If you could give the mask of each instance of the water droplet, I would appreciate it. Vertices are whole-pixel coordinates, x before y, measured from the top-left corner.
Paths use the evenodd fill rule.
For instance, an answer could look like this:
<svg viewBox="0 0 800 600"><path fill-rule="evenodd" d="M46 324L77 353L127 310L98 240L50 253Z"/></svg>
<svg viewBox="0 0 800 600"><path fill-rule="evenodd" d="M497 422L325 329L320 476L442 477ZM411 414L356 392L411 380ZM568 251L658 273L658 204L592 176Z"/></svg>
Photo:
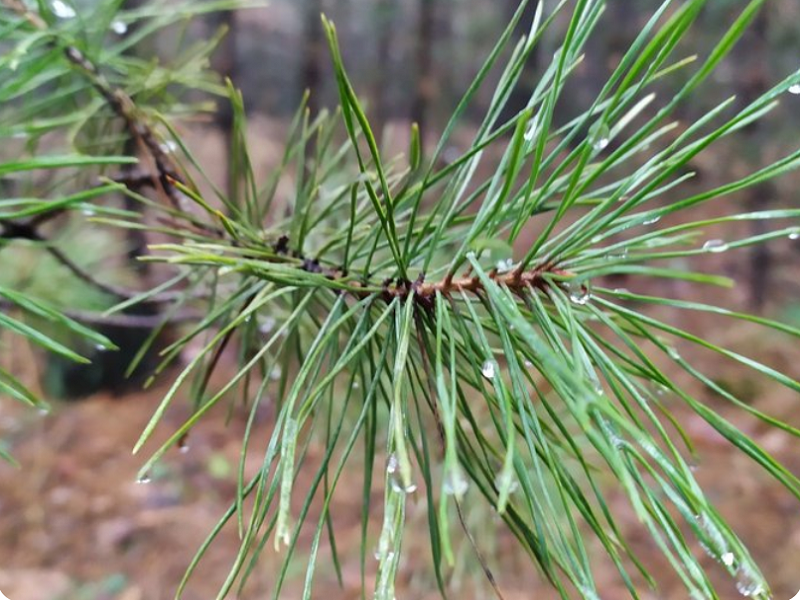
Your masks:
<svg viewBox="0 0 800 600"><path fill-rule="evenodd" d="M525 359L524 362L524 366L529 369L533 367L533 364L531 360Z"/></svg>
<svg viewBox="0 0 800 600"><path fill-rule="evenodd" d="M162 152L167 153L167 154L172 153L176 151L178 147L177 143L172 140L168 140L159 146Z"/></svg>
<svg viewBox="0 0 800 600"><path fill-rule="evenodd" d="M508 478L510 481L508 490L509 494L514 494L519 488L519 484L517 480L513 479L513 476ZM505 477L501 474L495 478L494 484L496 489L500 490L503 485Z"/></svg>
<svg viewBox="0 0 800 600"><path fill-rule="evenodd" d="M114 20L110 26L113 32L119 35L122 35L126 33L128 29L128 25L122 21L118 20Z"/></svg>
<svg viewBox="0 0 800 600"><path fill-rule="evenodd" d="M380 560L384 557L388 557L392 552L391 548L394 546L395 538L391 517L389 513L385 513L381 533L375 553L376 560Z"/></svg>
<svg viewBox="0 0 800 600"><path fill-rule="evenodd" d="M796 240L800 239L800 230L796 231L792 231L787 237L791 240Z"/></svg>
<svg viewBox="0 0 800 600"><path fill-rule="evenodd" d="M47 407L40 407L38 410L38 414L42 416L45 416L49 414L50 413L50 409Z"/></svg>
<svg viewBox="0 0 800 600"><path fill-rule="evenodd" d="M703 246L703 250L710 252L716 253L720 253L726 251L729 245L722 240L718 239L712 239L705 242Z"/></svg>
<svg viewBox="0 0 800 600"><path fill-rule="evenodd" d="M405 494L409 494L414 492L417 490L417 486L412 483L405 485L401 482L399 470L399 462L396 455L393 453L388 457L386 470L389 477L391 488L394 492Z"/></svg>
<svg viewBox="0 0 800 600"><path fill-rule="evenodd" d="M376 561L381 561L384 557L386 561L390 562L394 560L395 554L393 551L381 550L380 547L376 547L373 554Z"/></svg>
<svg viewBox="0 0 800 600"><path fill-rule="evenodd" d="M678 350L674 347L671 346L667 348L667 352L670 358L674 360L680 360L681 356Z"/></svg>
<svg viewBox="0 0 800 600"><path fill-rule="evenodd" d="M496 371L496 363L492 360L488 360L483 363L481 368L481 372L484 377L491 380L495 377Z"/></svg>
<svg viewBox="0 0 800 600"><path fill-rule="evenodd" d="M539 118L537 113L537 115L530 119L527 124L526 129L523 136L526 141L531 141L535 138L538 128L538 122Z"/></svg>
<svg viewBox="0 0 800 600"><path fill-rule="evenodd" d="M90 217L95 215L96 213L94 209L90 207L85 207L81 209L81 213L85 216Z"/></svg>
<svg viewBox="0 0 800 600"><path fill-rule="evenodd" d="M601 426L608 440L615 448L620 449L624 446L624 442L610 424L607 420L603 419L601 422Z"/></svg>
<svg viewBox="0 0 800 600"><path fill-rule="evenodd" d="M711 518L706 513L695 516L695 518L702 532L702 536L699 540L701 546L709 556L725 565L732 572L735 561L736 561L734 553L730 550L726 539L721 531Z"/></svg>
<svg viewBox="0 0 800 600"><path fill-rule="evenodd" d="M391 481L391 485L394 492L405 494L409 494L414 493L417 489L416 484L410 484L406 486L403 486L398 479L394 478Z"/></svg>
<svg viewBox="0 0 800 600"><path fill-rule="evenodd" d="M592 146L596 151L602 151L610 144L610 131L608 126L602 123L600 123L593 126L590 131L590 138Z"/></svg>
<svg viewBox="0 0 800 600"><path fill-rule="evenodd" d="M447 495L455 496L457 498L461 498L467 491L469 487L469 483L465 476L460 472L462 471L456 469L448 473L445 477L443 484L443 492Z"/></svg>
<svg viewBox="0 0 800 600"><path fill-rule="evenodd" d="M390 454L387 460L387 465L386 470L390 475L396 473L399 465L398 460L395 454Z"/></svg>
<svg viewBox="0 0 800 600"><path fill-rule="evenodd" d="M595 235L590 240L592 244L596 244L600 242L604 239L602 235Z"/></svg>
<svg viewBox="0 0 800 600"><path fill-rule="evenodd" d="M735 555L731 552L726 552L720 556L721 560L723 564L730 567L734 564L735 560Z"/></svg>
<svg viewBox="0 0 800 600"><path fill-rule="evenodd" d="M760 576L747 566L743 565L741 569L737 572L736 585L737 591L742 595L748 597L752 597L764 594L766 590L763 582Z"/></svg>
<svg viewBox="0 0 800 600"><path fill-rule="evenodd" d="M61 0L53 0L51 7L54 15L59 18L64 19L68 19L76 17L76 12L73 7Z"/></svg>
<svg viewBox="0 0 800 600"><path fill-rule="evenodd" d="M644 221L643 220L643 225L649 225L657 223L661 218L661 216L655 216L653 217L648 219Z"/></svg>
<svg viewBox="0 0 800 600"><path fill-rule="evenodd" d="M151 476L148 474L144 474L137 478L136 483L139 484L146 484L151 482Z"/></svg>
<svg viewBox="0 0 800 600"><path fill-rule="evenodd" d="M613 291L614 294L628 294L630 293L628 289L626 288L615 288Z"/></svg>
<svg viewBox="0 0 800 600"><path fill-rule="evenodd" d="M594 589L583 586L581 586L580 589L581 594L584 600L601 600L600 596L597 593Z"/></svg>
<svg viewBox="0 0 800 600"><path fill-rule="evenodd" d="M262 320L259 326L259 332L263 334L269 334L274 328L276 324L276 319L272 317L267 317Z"/></svg>
<svg viewBox="0 0 800 600"><path fill-rule="evenodd" d="M588 303L591 298L590 288L587 284L581 281L578 282L572 281L567 285L570 300L574 303L580 305L584 305Z"/></svg>
<svg viewBox="0 0 800 600"><path fill-rule="evenodd" d="M282 373L280 366L275 366L270 373L270 379L274 381L280 380Z"/></svg>
<svg viewBox="0 0 800 600"><path fill-rule="evenodd" d="M796 95L800 95L800 84L793 84L788 88L788 92L791 94Z"/></svg>
<svg viewBox="0 0 800 600"><path fill-rule="evenodd" d="M496 262L496 268L499 273L504 273L508 272L512 270L514 266L513 260L509 258L510 259L500 260Z"/></svg>
<svg viewBox="0 0 800 600"><path fill-rule="evenodd" d="M278 541L276 548L280 548L280 545L289 546L291 541L291 535L289 527L286 527L281 529L277 535Z"/></svg>
<svg viewBox="0 0 800 600"><path fill-rule="evenodd" d="M449 146L442 152L442 159L446 164L450 164L456 162L460 158L460 154L459 149L453 146Z"/></svg>

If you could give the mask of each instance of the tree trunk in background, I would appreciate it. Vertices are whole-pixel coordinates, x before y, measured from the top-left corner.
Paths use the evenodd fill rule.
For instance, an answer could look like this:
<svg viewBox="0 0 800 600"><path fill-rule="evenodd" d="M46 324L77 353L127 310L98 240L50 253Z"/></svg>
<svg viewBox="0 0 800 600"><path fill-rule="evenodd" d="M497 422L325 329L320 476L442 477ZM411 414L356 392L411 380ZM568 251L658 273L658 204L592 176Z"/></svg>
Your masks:
<svg viewBox="0 0 800 600"><path fill-rule="evenodd" d="M524 66L518 83L510 94L509 99L500 116L500 123L506 122L518 114L526 108L530 100L538 80L538 68L539 46L537 45L533 50ZM528 35L540 0L531 0L526 6L515 32L515 40ZM505 5L504 26L511 21L520 4L520 0L507 0Z"/></svg>
<svg viewBox="0 0 800 600"><path fill-rule="evenodd" d="M322 71L322 63L324 56L322 40L323 36L321 20L321 15L323 11L322 0L307 0L304 18L304 29L302 46L303 58L301 69L301 89L309 91L308 108L313 119L318 114L320 103Z"/></svg>
<svg viewBox="0 0 800 600"><path fill-rule="evenodd" d="M212 68L216 71L225 79L230 79L234 86L237 87L237 69L238 65L237 54L237 32L236 10L211 13L210 24L214 34L218 28L223 27L227 28L227 33L212 56ZM218 103L215 115L215 123L223 136L225 144L225 179L228 194L232 199L236 191L236 184L232 179L231 166L233 147L233 110L230 102L222 98Z"/></svg>
<svg viewBox="0 0 800 600"><path fill-rule="evenodd" d="M743 108L756 99L768 89L770 66L767 41L769 27L768 10L765 6L758 14L752 25L745 33L735 50L733 58L736 62L736 71L738 75L735 79L738 107ZM773 254L768 244L758 244L749 249L749 298L752 309L758 312L762 311L769 297L769 287L772 274ZM745 143L739 146L739 156L746 161L748 170L752 170L764 163L761 150L763 126L757 121L750 125L741 133ZM775 187L770 181L751 187L745 201L749 211L767 210L775 194ZM749 221L750 235L759 235L767 232L769 228L768 222L764 220Z"/></svg>
<svg viewBox="0 0 800 600"><path fill-rule="evenodd" d="M423 143L427 132L427 114L435 89L433 66L433 56L435 5L435 0L420 0L418 12L416 50L416 88L410 116L413 122L419 124L420 138Z"/></svg>
<svg viewBox="0 0 800 600"><path fill-rule="evenodd" d="M376 0L374 21L377 40L375 68L373 70L373 88L371 96L373 108L373 119L374 125L373 129L379 144L382 142L384 130L388 117L388 99L387 90L389 83L391 49L394 39L392 34L393 30L392 23L396 10L396 0Z"/></svg>
<svg viewBox="0 0 800 600"><path fill-rule="evenodd" d="M126 232L127 258L130 266L141 278L146 278L150 273L150 263L138 259L147 254L147 239L144 231L131 228ZM127 194L123 194L123 205L125 210L135 212L143 212L144 206ZM136 156L138 152L137 144L132 136L125 140L124 153L129 156ZM122 7L126 10L138 10L143 4L143 0L125 0ZM122 37L128 37L135 33L140 25L138 22L133 22L122 32ZM146 43L141 41L127 49L126 53L141 53ZM137 170L136 165L124 165L122 169L123 173L134 175ZM133 187L132 191L140 193L144 190Z"/></svg>

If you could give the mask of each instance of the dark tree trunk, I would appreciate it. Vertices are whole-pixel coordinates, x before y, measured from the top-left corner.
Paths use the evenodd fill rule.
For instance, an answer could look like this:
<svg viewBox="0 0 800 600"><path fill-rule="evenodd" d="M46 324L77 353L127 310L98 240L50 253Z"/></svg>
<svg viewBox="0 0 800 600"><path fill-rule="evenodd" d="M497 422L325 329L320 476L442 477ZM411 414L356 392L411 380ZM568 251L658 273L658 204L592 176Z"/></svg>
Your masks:
<svg viewBox="0 0 800 600"><path fill-rule="evenodd" d="M126 240L128 264L143 278L147 278L150 274L150 263L138 259L147 253L147 239L144 231L131 228L126 232ZM144 210L144 206L127 194L123 194L123 205L125 210L135 212ZM135 156L138 151L136 140L130 136L125 142L124 153L129 156ZM126 0L123 7L128 10L136 10L142 6L144 0ZM133 35L139 27L139 22L133 22L119 35L126 37ZM134 165L127 165L122 168L124 174L133 175L138 168ZM142 45L140 41L126 52L135 53L142 50ZM138 192L143 191L134 187L133 191Z"/></svg>
<svg viewBox="0 0 800 600"><path fill-rule="evenodd" d="M513 118L526 108L534 91L537 81L539 51L537 46L532 51L522 70L519 81L510 94L509 99L500 116L500 122L504 123ZM531 0L526 6L515 32L515 37L528 36L531 26L540 0ZM510 23L520 4L519 0L508 0L505 6L505 23Z"/></svg>
<svg viewBox="0 0 800 600"><path fill-rule="evenodd" d="M415 61L417 82L411 112L411 120L418 124L421 140L425 139L428 124L427 117L428 110L435 93L436 84L434 79L433 58L435 7L435 0L420 0L418 13L416 51Z"/></svg>
<svg viewBox="0 0 800 600"><path fill-rule="evenodd" d="M237 25L236 12L232 10L212 14L210 24L215 31L221 27L227 28L227 33L216 50L212 57L212 66L223 78L231 81L233 85L237 88L237 69L238 65L237 50ZM233 147L233 111L230 101L222 99L218 105L215 117L215 124L219 129L225 141L225 179L228 194L232 199L236 191L236 185L232 178L231 167Z"/></svg>
<svg viewBox="0 0 800 600"><path fill-rule="evenodd" d="M388 119L388 94L391 54L391 48L394 41L392 24L396 11L396 0L377 0L375 9L376 13L374 19L377 40L376 53L376 65L374 69L372 97L374 131L379 143L383 140L383 132Z"/></svg>
<svg viewBox="0 0 800 600"><path fill-rule="evenodd" d="M322 92L321 84L322 76L322 62L324 58L323 36L321 20L321 15L323 11L322 0L307 0L304 18L303 60L301 68L301 84L304 91L309 91L308 108L312 117L317 115L320 105L320 96Z"/></svg>
<svg viewBox="0 0 800 600"><path fill-rule="evenodd" d="M768 88L770 65L767 44L769 25L767 8L763 8L758 15L737 46L733 58L737 64L737 73L741 74L736 80L738 104L740 108L744 108L765 92ZM759 244L752 247L749 252L749 297L752 310L762 312L769 297L769 288L772 277L773 253L768 244ZM761 152L763 127L757 120L743 131L744 143L740 147L741 154L747 161L750 166L758 166L763 162ZM750 188L745 202L749 211L759 211L768 209L775 192L774 185L769 181ZM750 235L764 234L769 228L764 220L752 220L750 224Z"/></svg>

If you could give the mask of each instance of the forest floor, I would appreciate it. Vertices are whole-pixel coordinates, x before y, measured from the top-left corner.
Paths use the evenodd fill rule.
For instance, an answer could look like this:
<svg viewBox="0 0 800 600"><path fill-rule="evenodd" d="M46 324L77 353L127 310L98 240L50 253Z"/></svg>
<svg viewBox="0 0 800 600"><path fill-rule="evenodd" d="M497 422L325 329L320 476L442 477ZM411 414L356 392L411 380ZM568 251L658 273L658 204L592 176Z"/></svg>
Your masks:
<svg viewBox="0 0 800 600"><path fill-rule="evenodd" d="M118 398L101 394L80 402L56 403L51 414L41 415L5 401L0 402L0 438L21 465L19 470L0 462L0 590L13 600L166 600L172 597L193 554L234 499L246 410L212 413L191 432L185 452L175 447L160 463L148 483L136 483L136 473L146 456L131 456L131 449L167 388L169 374L150 390ZM700 456L695 475L711 499L738 532L765 573L778 600L789 600L800 587L800 502L675 398L666 400L695 443ZM339 585L327 546L323 545L313 597L335 600L360 597L361 476L357 469L344 475L332 506L343 579ZM650 312L729 348L762 361L796 379L800 377L800 346L791 338L750 324L686 312ZM478 501L468 495L465 515L506 599L556 599L525 556L515 550L514 540ZM747 400L755 408L799 427L798 394L764 379L719 356L690 347L681 347L682 355L717 382ZM397 597L409 600L439 598L431 569L424 493L410 496L405 551L398 578ZM641 593L644 600L685 600L687 594L672 574L649 534L637 522L624 495L608 482L608 500L639 559L657 574L661 584L657 591ZM718 396L695 388L688 376L671 370L670 374L768 450L792 472L800 475L798 440L765 425ZM214 599L240 544L235 527L226 527L205 555L182 597L188 600ZM493 597L468 544L461 542L455 569L445 574L452 597L467 600ZM271 540L240 599L266 598L278 575L283 555L274 551ZM595 573L603 600L616 600L627 597L616 574L603 566ZM697 547L723 599L739 597L733 580ZM152 450L190 414L177 400L147 450ZM282 598L300 598L304 574L302 553L289 568ZM712 257L714 269L743 279L745 252ZM266 404L256 421L253 439L265 444L270 434L273 414ZM295 489L308 485L322 454L313 444ZM694 293L675 283L667 289L635 289L635 282L621 282L632 290L690 299ZM727 307L747 305L746 289L740 285L732 291L713 291ZM774 281L787 281L799 275L787 246L781 272L773 273ZM771 295L766 315L779 317L795 299ZM261 462L258 447L248 457L244 472L253 473ZM374 584L375 562L367 549L367 588ZM381 517L379 509L371 516L371 542L376 540ZM298 547L308 549L314 529L305 527ZM374 489L374 507L382 506L382 489Z"/></svg>
<svg viewBox="0 0 800 600"><path fill-rule="evenodd" d="M245 411L235 409L227 425L222 412L203 421L190 435L186 451L171 450L147 484L137 484L135 474L144 459L129 452L165 391L165 386L119 398L101 395L80 402L56 404L53 414L41 415L3 402L0 435L23 467L0 466L0 589L12 600L158 600L171 598L195 550L233 500ZM700 455L696 477L725 517L734 525L771 582L777 599L790 599L800 587L800 503L741 453L732 448L702 420L676 401L671 407L694 440ZM338 534L338 550L343 563L343 581L340 587L329 561L320 561L315 598L357 598L360 587L359 561L361 478L356 472L344 477L332 509ZM499 526L486 526L487 510L476 502L468 503L467 522L478 523L475 535L484 547L505 598L556 598L514 548L513 539ZM696 364L742 395L749 395L752 406L799 426L796 392L760 381L719 359L698 353ZM398 598L437 598L429 567L424 495L417 493L410 499L407 551L399 578ZM800 348L754 327L743 325L732 328L717 328L714 338L795 375L800 361ZM642 598L678 600L687 596L663 562L654 543L634 519L624 495L609 486L608 498L640 559L663 576L661 589ZM800 473L797 440L759 423L724 401L706 393L700 397L759 442L796 474ZM186 590L186 600L213 599L239 546L236 531L229 526L211 547ZM465 543L451 585L454 598L491 598ZM263 598L275 579L282 557L268 543L263 560L241 598ZM613 571L602 568L596 573L603 599L625 598ZM283 598L299 598L303 576L301 555L290 570ZM709 557L706 562L725 599L737 597L733 582ZM266 406L257 422L254 439L267 440L272 416ZM189 414L177 407L158 431L162 438ZM297 488L309 483L314 463L320 460L319 448L310 448L308 477L302 475ZM259 452L254 451L245 469L251 473L259 462ZM306 528L299 546L307 548L313 531ZM374 561L368 558L368 578L374 576ZM373 515L373 531L380 525L380 514ZM381 505L381 490L375 489L376 507Z"/></svg>

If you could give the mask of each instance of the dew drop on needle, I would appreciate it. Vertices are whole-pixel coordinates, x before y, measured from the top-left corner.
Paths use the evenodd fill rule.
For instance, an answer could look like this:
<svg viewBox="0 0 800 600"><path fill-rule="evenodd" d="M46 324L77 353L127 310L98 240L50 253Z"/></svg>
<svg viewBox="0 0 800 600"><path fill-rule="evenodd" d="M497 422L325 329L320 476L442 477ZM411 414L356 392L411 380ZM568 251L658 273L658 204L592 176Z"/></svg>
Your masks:
<svg viewBox="0 0 800 600"><path fill-rule="evenodd" d="M483 363L481 369L482 375L486 378L491 380L495 377L496 371L496 366L493 360L488 360Z"/></svg>
<svg viewBox="0 0 800 600"><path fill-rule="evenodd" d="M714 253L718 253L725 252L728 248L728 244L722 240L718 239L712 239L705 242L703 246L703 250Z"/></svg>

